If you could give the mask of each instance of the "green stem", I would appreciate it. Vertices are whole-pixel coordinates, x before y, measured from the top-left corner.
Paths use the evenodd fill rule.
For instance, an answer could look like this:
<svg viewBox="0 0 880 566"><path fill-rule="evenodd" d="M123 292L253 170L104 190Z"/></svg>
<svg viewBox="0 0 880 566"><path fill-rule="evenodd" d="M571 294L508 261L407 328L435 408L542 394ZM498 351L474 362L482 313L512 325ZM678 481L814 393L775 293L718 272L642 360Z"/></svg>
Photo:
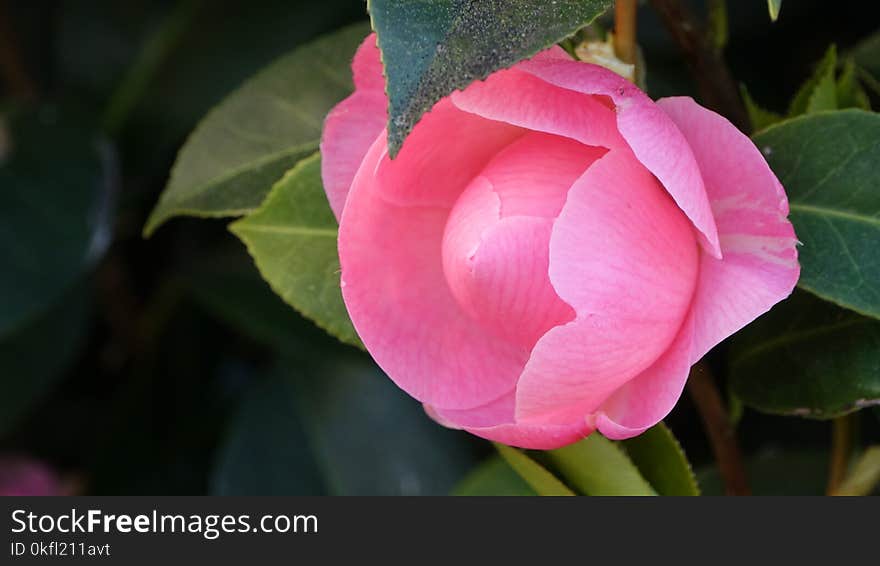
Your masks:
<svg viewBox="0 0 880 566"><path fill-rule="evenodd" d="M140 100L148 86L192 22L202 4L202 0L181 0L143 46L138 56L112 95L102 120L105 131L112 136L120 131L131 111Z"/></svg>

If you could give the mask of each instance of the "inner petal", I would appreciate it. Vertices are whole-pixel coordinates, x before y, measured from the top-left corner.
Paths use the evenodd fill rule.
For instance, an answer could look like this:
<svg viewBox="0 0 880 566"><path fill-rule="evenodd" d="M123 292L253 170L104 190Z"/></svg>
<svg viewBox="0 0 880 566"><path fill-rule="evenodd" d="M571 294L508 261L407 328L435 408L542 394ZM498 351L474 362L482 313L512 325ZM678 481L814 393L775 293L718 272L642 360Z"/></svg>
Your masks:
<svg viewBox="0 0 880 566"><path fill-rule="evenodd" d="M549 243L554 221L564 205L567 193L572 184L605 150L553 135L534 132L522 137L497 155L470 184L455 204L446 225L442 247L444 272L450 290L463 309L485 329L529 352L540 337L550 329L573 319L575 314L571 307L559 298L549 279Z"/></svg>

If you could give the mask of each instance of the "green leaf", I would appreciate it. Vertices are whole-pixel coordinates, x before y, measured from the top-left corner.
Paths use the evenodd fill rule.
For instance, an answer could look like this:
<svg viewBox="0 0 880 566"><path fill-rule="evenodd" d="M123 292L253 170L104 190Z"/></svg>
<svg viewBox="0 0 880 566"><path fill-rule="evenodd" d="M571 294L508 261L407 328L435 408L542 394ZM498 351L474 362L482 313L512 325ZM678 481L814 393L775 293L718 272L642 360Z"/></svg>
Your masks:
<svg viewBox="0 0 880 566"><path fill-rule="evenodd" d="M17 113L5 121L0 114L0 339L42 315L62 298L102 255L110 239L108 222L110 195L109 157L112 152L81 119L53 105Z"/></svg>
<svg viewBox="0 0 880 566"><path fill-rule="evenodd" d="M271 186L297 162L317 149L324 117L330 109L352 90L349 65L355 49L369 31L364 24L356 24L302 46L277 61L246 82L210 112L197 127L179 153L168 184L145 226L144 233L148 236L160 225L173 216L188 215L207 217L235 216L247 213L259 206Z"/></svg>
<svg viewBox="0 0 880 566"><path fill-rule="evenodd" d="M558 0L552 3L541 0L488 0L477 2L470 0L368 0L368 7L383 57L389 102L388 143L392 158L396 155L406 137L424 113L443 97L489 75L496 70L508 67L564 39L591 22L613 3L609 0Z"/></svg>
<svg viewBox="0 0 880 566"><path fill-rule="evenodd" d="M634 463L618 445L597 433L593 433L585 439L565 447L547 452L546 456L554 469L558 470L562 477L577 491L586 495L656 495L657 493L641 474Z"/></svg>
<svg viewBox="0 0 880 566"><path fill-rule="evenodd" d="M865 110L871 110L870 102L867 94L862 87L857 77L857 69L855 63L852 59L847 59L844 64L842 72L837 81L836 88L836 93L838 104L841 109L848 108L857 108Z"/></svg>
<svg viewBox="0 0 880 566"><path fill-rule="evenodd" d="M549 471L523 451L512 447L496 443L495 445L500 455L506 462L538 495L547 496L572 496L577 495Z"/></svg>
<svg viewBox="0 0 880 566"><path fill-rule="evenodd" d="M246 245L262 275L278 295L305 316L345 343L361 346L347 313L340 290L340 271L337 248L337 225L323 190L320 172L320 157L317 153L296 165L276 184L259 210L232 224L230 228Z"/></svg>
<svg viewBox="0 0 880 566"><path fill-rule="evenodd" d="M621 442L626 452L644 477L660 495L679 496L696 496L701 494L690 464L680 444L666 425L662 422L638 436Z"/></svg>
<svg viewBox="0 0 880 566"><path fill-rule="evenodd" d="M73 363L85 342L91 309L91 297L85 284L81 282L73 287L50 308L40 315L31 319L15 332L0 339L0 435L14 427L31 407L43 397Z"/></svg>
<svg viewBox="0 0 880 566"><path fill-rule="evenodd" d="M768 8L770 19L775 22L778 19L780 10L781 8L782 0L767 0L768 4Z"/></svg>
<svg viewBox="0 0 880 566"><path fill-rule="evenodd" d="M402 391L366 356L353 350L305 363L301 359L290 363L290 372L297 377L297 407L329 491L335 495L446 495L475 463L467 435L441 427L426 415L421 405Z"/></svg>
<svg viewBox="0 0 880 566"><path fill-rule="evenodd" d="M779 304L735 336L730 351L730 385L735 394L746 404L763 412L819 418L832 418L869 405L880 404L880 322L837 307L798 290L791 298Z"/></svg>
<svg viewBox="0 0 880 566"><path fill-rule="evenodd" d="M538 495L533 488L515 472L505 460L498 456L493 456L469 472L453 490L451 494L459 496L531 496Z"/></svg>
<svg viewBox="0 0 880 566"><path fill-rule="evenodd" d="M835 79L835 71L837 64L836 46L832 44L827 50L825 55L816 68L813 74L799 90L791 102L788 113L789 118L805 114L809 114L821 111L838 109L837 100L837 91Z"/></svg>
<svg viewBox="0 0 880 566"><path fill-rule="evenodd" d="M280 372L276 372L251 386L233 419L226 439L220 451L211 481L211 495L277 496L282 495L316 495L325 491L303 428L296 414L295 388L289 377Z"/></svg>
<svg viewBox="0 0 880 566"><path fill-rule="evenodd" d="M783 120L783 116L777 113L765 109L758 105L751 96L745 85L740 85L740 90L742 98L749 116L751 127L753 131L757 131L762 130L774 124Z"/></svg>
<svg viewBox="0 0 880 566"><path fill-rule="evenodd" d="M799 259L802 267L800 287L847 308L875 317L880 317L880 193L880 115L853 109L801 117L781 123L755 135L754 139L785 188L791 204L790 219L803 246L799 248Z"/></svg>
<svg viewBox="0 0 880 566"><path fill-rule="evenodd" d="M857 496L870 495L880 482L880 446L873 446L866 449L864 453L858 459L853 468L838 488L835 490L834 495L847 496Z"/></svg>

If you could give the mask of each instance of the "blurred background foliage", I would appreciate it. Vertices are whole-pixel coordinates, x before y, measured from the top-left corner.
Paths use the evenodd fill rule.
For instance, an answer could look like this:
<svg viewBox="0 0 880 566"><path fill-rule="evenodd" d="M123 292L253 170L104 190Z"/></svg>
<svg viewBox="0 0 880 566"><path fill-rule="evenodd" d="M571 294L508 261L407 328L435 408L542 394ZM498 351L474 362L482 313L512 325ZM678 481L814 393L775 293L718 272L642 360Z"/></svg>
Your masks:
<svg viewBox="0 0 880 566"><path fill-rule="evenodd" d="M498 493L529 493L529 488L495 456L489 443L437 426L360 351L335 340L298 315L268 288L242 245L220 221L174 219L145 241L140 231L167 180L178 149L205 113L250 75L303 42L366 17L361 0L181 0L0 0L0 117L0 453L41 460L58 473L70 493L107 494L431 494L485 492L487 480ZM778 21L771 24L763 2L729 2L727 57L734 75L764 107L780 112L832 42L844 53L876 30L880 7L868 2L830 6L819 0L786 1ZM826 422L763 415L747 409L738 426L756 493L822 493L826 479L830 425ZM639 37L647 65L647 88L653 97L696 92L684 60L651 9L640 12ZM686 396L667 420L696 468L705 494L721 490L699 419ZM880 439L880 412L859 412L865 444ZM727 348L722 344L707 360L723 381Z"/></svg>

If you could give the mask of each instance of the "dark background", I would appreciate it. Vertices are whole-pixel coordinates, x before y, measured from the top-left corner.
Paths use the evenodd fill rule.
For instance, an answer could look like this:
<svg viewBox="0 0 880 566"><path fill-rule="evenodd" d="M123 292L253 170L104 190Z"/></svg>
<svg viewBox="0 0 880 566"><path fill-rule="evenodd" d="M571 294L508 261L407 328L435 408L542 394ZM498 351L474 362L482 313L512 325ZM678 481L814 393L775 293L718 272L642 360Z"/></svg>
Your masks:
<svg viewBox="0 0 880 566"><path fill-rule="evenodd" d="M103 235L107 250L85 262L62 295L15 332L0 335L0 457L27 456L45 462L62 477L67 492L98 494L444 494L492 450L488 443L438 426L424 416L418 403L397 390L364 355L327 337L273 295L223 220L173 219L148 240L141 238L142 225L165 184L178 149L200 118L240 83L276 57L318 35L366 17L362 1L223 0L178 2L154 0L0 0L0 47L16 59L24 77L17 85L0 82L0 111L12 108L51 122L60 117L105 143L95 231ZM764 0L730 0L730 40L726 52L734 76L763 104L780 112L832 41L842 52L873 31L880 19L878 3L785 0L779 22L770 23ZM739 427L757 493L822 492L831 427L825 422L765 416L747 410ZM649 93L654 97L695 92L681 56L648 6L641 9L639 38L647 60ZM118 87L165 21L189 9L195 10L172 49L134 97L132 106L108 126L108 106L119 99ZM708 446L695 411L686 396L667 420L701 474L706 492L718 491ZM15 213L0 214L0 235L15 247L19 230L37 230L52 218L15 218L15 230L1 225ZM56 150L47 139L40 167L60 171L77 151ZM38 263L65 243L54 241L28 252ZM723 388L723 345L710 356ZM18 273L0 265L0 280L13 287ZM49 182L33 189L34 198L54 198ZM865 413L866 435L877 435L877 421Z"/></svg>

